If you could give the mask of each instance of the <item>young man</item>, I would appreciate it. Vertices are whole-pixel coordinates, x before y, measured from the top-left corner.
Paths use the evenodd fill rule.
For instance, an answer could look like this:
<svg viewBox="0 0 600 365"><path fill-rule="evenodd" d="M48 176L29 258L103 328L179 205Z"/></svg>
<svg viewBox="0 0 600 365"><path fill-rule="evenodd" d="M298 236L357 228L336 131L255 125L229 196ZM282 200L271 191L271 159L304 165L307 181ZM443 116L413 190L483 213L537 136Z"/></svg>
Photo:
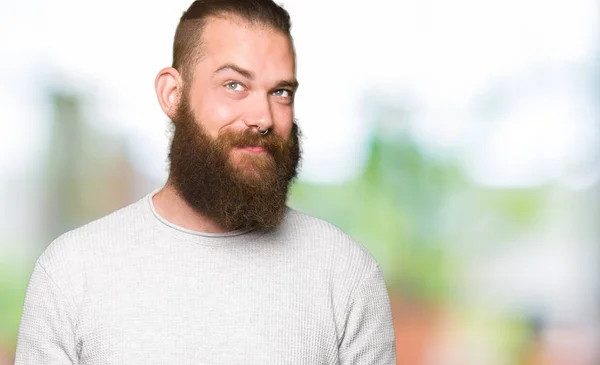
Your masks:
<svg viewBox="0 0 600 365"><path fill-rule="evenodd" d="M297 88L295 58L288 13L270 0L198 0L183 14L175 34L173 66L159 71L155 85L159 103L175 127L170 153L170 173L166 186L135 203L56 239L37 260L28 288L18 338L16 364L99 364L395 364L395 343L389 300L381 272L370 254L333 225L285 207L289 184L295 177L300 154L298 128L293 118L294 94Z"/></svg>

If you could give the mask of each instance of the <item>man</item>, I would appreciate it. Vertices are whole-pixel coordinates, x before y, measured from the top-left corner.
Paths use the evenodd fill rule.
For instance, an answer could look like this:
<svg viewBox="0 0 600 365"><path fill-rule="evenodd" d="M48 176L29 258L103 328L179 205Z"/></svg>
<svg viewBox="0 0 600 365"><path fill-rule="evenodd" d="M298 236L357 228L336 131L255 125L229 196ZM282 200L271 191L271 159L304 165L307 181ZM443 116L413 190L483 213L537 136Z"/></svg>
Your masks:
<svg viewBox="0 0 600 365"><path fill-rule="evenodd" d="M173 66L159 71L155 84L158 101L175 126L170 153L170 173L166 186L137 202L56 239L37 260L28 288L18 338L16 364L335 364L395 364L395 344L389 300L381 273L371 254L332 225L285 207L289 184L295 177L300 154L298 129L293 116L294 94L297 88L295 58L288 13L270 0L196 0L183 15L175 33Z"/></svg>

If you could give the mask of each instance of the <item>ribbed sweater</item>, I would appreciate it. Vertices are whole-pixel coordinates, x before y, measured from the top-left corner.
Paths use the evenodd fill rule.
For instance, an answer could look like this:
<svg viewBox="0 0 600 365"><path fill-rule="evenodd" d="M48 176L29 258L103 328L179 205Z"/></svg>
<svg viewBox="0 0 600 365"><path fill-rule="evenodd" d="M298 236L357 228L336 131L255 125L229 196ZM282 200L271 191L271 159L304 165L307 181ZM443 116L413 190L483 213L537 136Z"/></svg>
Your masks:
<svg viewBox="0 0 600 365"><path fill-rule="evenodd" d="M51 243L36 262L28 286L19 331L15 365L43 365L66 364L90 365L209 364L221 365L258 364L387 364L395 364L395 341L388 293L379 267L367 250L333 225L287 207L282 225L269 230L257 229L218 234L191 231L170 223L157 214L152 203L152 193L142 199L109 215L63 235Z"/></svg>

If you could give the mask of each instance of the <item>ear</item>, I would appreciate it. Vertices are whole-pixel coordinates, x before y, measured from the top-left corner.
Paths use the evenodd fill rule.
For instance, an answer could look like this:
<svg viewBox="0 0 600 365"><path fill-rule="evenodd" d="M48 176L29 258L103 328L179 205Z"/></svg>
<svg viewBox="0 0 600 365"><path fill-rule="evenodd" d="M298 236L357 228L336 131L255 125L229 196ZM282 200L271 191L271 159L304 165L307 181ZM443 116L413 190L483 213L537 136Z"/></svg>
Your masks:
<svg viewBox="0 0 600 365"><path fill-rule="evenodd" d="M166 67L159 71L155 80L155 91L161 108L166 115L171 119L175 118L177 109L181 95L182 89L182 81L179 72L175 69L171 67Z"/></svg>

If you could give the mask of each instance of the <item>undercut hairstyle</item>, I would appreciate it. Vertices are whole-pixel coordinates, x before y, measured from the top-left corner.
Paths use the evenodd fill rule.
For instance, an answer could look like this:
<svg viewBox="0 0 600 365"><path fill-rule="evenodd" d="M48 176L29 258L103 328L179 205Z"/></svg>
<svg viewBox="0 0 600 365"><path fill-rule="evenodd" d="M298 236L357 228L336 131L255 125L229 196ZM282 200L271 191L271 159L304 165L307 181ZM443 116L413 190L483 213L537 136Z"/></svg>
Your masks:
<svg viewBox="0 0 600 365"><path fill-rule="evenodd" d="M195 0L181 17L175 33L173 48L173 60L172 67L178 71L186 82L191 81L193 76L193 69L203 56L202 47L202 32L210 17L235 16L253 26L265 26L281 32L291 40L291 22L289 14L283 7L270 0Z"/></svg>

